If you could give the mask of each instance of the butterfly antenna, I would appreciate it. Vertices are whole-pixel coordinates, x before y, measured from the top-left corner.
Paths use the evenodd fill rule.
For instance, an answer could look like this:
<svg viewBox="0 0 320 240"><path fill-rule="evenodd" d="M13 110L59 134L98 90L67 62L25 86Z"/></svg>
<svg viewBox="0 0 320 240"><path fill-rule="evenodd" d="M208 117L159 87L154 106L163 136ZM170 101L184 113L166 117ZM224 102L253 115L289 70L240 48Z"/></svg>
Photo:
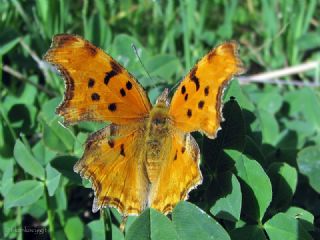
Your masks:
<svg viewBox="0 0 320 240"><path fill-rule="evenodd" d="M138 50L134 44L132 44L132 48L134 49L136 55L144 70L148 76L151 82L152 82L152 79L149 73L145 67L139 55Z"/></svg>
<svg viewBox="0 0 320 240"><path fill-rule="evenodd" d="M177 88L177 87L181 82L182 81L178 81L174 86L173 85L169 92L169 95L172 95L170 94L174 91L173 90Z"/></svg>

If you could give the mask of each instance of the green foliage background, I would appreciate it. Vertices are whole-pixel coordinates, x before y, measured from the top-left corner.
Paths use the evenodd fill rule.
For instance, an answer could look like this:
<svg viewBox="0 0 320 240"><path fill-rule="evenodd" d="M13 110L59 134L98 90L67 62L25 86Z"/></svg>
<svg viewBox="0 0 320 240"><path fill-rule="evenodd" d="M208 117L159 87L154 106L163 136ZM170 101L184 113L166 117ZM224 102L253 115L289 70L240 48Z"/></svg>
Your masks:
<svg viewBox="0 0 320 240"><path fill-rule="evenodd" d="M216 140L210 140L198 134L194 134L202 150L201 167L204 178L203 184L191 193L189 202L180 202L169 217L150 208L138 217L129 217L124 234L119 229L121 218L115 209L107 209L100 214L92 214L91 210L93 193L88 182L84 182L72 170L73 165L83 152L83 144L89 133L101 128L103 124L83 123L66 129L60 124L61 118L54 113L56 107L61 100L64 90L63 80L41 58L49 47L52 36L58 33L73 33L83 36L108 52L134 74L144 86L153 102L164 87L171 87L184 76L196 61L218 43L231 39L237 40L241 44L240 55L248 69L249 74L281 68L320 58L320 3L316 0L295 1L291 0L213 0L139 1L91 0L76 1L58 0L0 0L0 124L0 239L40 238L45 239L219 239L291 240L320 239L320 103L319 88L297 87L290 85L252 84L242 85L235 79L226 90L224 112L225 120ZM292 76L303 84L308 82L319 83L319 66L318 69ZM136 45L142 60L152 77L152 81L147 78L132 48L132 44ZM283 78L282 83L290 83L290 78Z"/></svg>

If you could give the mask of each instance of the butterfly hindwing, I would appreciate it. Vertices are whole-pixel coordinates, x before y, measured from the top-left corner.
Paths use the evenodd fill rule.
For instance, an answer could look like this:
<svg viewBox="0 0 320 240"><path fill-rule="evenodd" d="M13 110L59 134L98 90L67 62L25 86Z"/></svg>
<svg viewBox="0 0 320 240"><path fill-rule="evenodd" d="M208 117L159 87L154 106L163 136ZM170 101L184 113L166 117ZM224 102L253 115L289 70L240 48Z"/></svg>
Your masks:
<svg viewBox="0 0 320 240"><path fill-rule="evenodd" d="M152 186L150 194L150 206L165 214L169 213L179 201L187 199L189 192L203 181L199 166L200 158L200 152L197 144L191 134L173 133L171 137L172 141L171 150L168 155L164 156L164 157L160 173L157 181L154 186Z"/></svg>
<svg viewBox="0 0 320 240"><path fill-rule="evenodd" d="M63 116L65 123L74 123L82 120L103 121L109 121L119 124L123 124L134 121L147 115L150 110L151 105L147 96L143 89L135 79L118 63L111 57L103 51L80 37L66 34L56 35L53 39L51 47L44 57L45 60L56 66L65 79L66 85L66 91L64 100L57 109L57 113Z"/></svg>
<svg viewBox="0 0 320 240"><path fill-rule="evenodd" d="M143 148L141 145L142 141L138 126L135 124L132 126L119 126L112 124L107 127L93 134L87 141L85 151L82 159L78 161L74 168L75 172L79 172L81 176L90 180L95 192L95 197L93 205L94 213L103 207L109 206L117 208L123 215L135 215L140 214L145 207L146 203L147 185L145 174L141 171L142 167L142 153Z"/></svg>
<svg viewBox="0 0 320 240"><path fill-rule="evenodd" d="M216 133L220 126L220 122L222 118L220 110L221 106L221 99L225 86L234 75L242 73L244 70L242 63L238 57L237 52L238 45L234 42L228 42L218 46L201 59L193 68L190 72L182 81L176 91L172 99L169 114L173 122L174 126L185 132L202 131L210 138L214 138Z"/></svg>

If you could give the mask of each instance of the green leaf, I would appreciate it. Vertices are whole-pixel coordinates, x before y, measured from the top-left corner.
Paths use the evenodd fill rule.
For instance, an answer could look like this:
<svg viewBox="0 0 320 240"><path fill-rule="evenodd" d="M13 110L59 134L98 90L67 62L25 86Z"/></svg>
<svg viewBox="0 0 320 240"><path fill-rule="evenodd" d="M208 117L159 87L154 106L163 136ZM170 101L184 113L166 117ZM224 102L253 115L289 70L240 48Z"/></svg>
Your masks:
<svg viewBox="0 0 320 240"><path fill-rule="evenodd" d="M288 215L283 213L279 213L273 217L263 225L270 239L271 240L285 239L288 240L311 240L313 239L307 231L299 222L298 220Z"/></svg>
<svg viewBox="0 0 320 240"><path fill-rule="evenodd" d="M296 189L298 179L297 172L295 168L285 163L275 162L270 165L270 166L267 172L271 180L273 193L273 197L271 205L274 209L285 208L289 205L294 194Z"/></svg>
<svg viewBox="0 0 320 240"><path fill-rule="evenodd" d="M84 145L86 141L87 137L88 139L88 134L86 134L82 132L80 132L77 136L75 141L74 144L74 155L78 157L81 157L84 151Z"/></svg>
<svg viewBox="0 0 320 240"><path fill-rule="evenodd" d="M44 193L44 184L41 182L34 180L25 180L14 184L10 189L5 197L5 208L10 208L18 206L26 206L32 204L38 200Z"/></svg>
<svg viewBox="0 0 320 240"><path fill-rule="evenodd" d="M189 240L199 239L203 240L210 239L229 240L230 238L228 234L222 226L215 220L208 215L202 210L196 206L190 203L182 201L174 209L172 215L173 219L173 223L178 234L180 239Z"/></svg>
<svg viewBox="0 0 320 240"><path fill-rule="evenodd" d="M257 225L245 225L245 226L238 228L235 229L230 232L231 239L234 240L267 240L267 239L262 228Z"/></svg>
<svg viewBox="0 0 320 240"><path fill-rule="evenodd" d="M250 215L253 219L251 220L261 221L264 214L271 201L272 197L272 189L270 180L265 172L258 162L250 159L246 156L239 152L232 150L226 150L226 152L235 162L235 166L237 171L237 175L240 177L243 182L241 182L241 188L244 199L243 200L243 211L247 214L245 215Z"/></svg>
<svg viewBox="0 0 320 240"><path fill-rule="evenodd" d="M86 225L86 229L85 234L87 239L98 240L105 240L105 230L103 221L99 220L95 220L93 221L92 221Z"/></svg>
<svg viewBox="0 0 320 240"><path fill-rule="evenodd" d="M124 238L123 234L118 227L116 227L113 223L112 225L112 240L124 240Z"/></svg>
<svg viewBox="0 0 320 240"><path fill-rule="evenodd" d="M233 79L226 90L226 94L224 95L224 99L230 99L230 97L235 97L236 101L237 101L241 108L246 109L250 111L253 111L255 108L252 102L249 98L244 90L246 89L242 87L240 87L239 81L235 79L234 81Z"/></svg>
<svg viewBox="0 0 320 240"><path fill-rule="evenodd" d="M43 133L43 138L44 142L48 148L58 152L64 153L65 152L71 152L73 147L74 140L75 138L72 133L71 130L66 128L59 123L57 116L55 119L48 124L45 122L42 123L44 128Z"/></svg>
<svg viewBox="0 0 320 240"><path fill-rule="evenodd" d="M301 150L298 154L297 160L299 169L302 174L306 175L309 180L309 182L313 189L315 189L319 194L320 192L320 176L319 174L320 170L320 166L319 162L320 158L320 146L310 146Z"/></svg>
<svg viewBox="0 0 320 240"><path fill-rule="evenodd" d="M279 111L282 105L283 101L283 99L279 92L278 88L275 88L273 87L268 89L264 89L264 91L261 97L258 101L257 103L257 107L258 109L262 109L266 111L271 114L274 114Z"/></svg>
<svg viewBox="0 0 320 240"><path fill-rule="evenodd" d="M222 111L225 121L221 123L221 129L222 130L218 131L217 138L213 139L210 139L206 137L203 140L203 157L205 162L209 167L215 171L225 171L233 168L233 162L229 162L225 160L222 151L224 148L242 150L244 146L245 140L245 128L244 121L241 110L236 100L229 100L224 106Z"/></svg>
<svg viewBox="0 0 320 240"><path fill-rule="evenodd" d="M261 108L258 112L257 110L257 115L262 134L263 139L263 143L267 143L272 145L277 142L279 134L279 126L274 115L262 109Z"/></svg>
<svg viewBox="0 0 320 240"><path fill-rule="evenodd" d="M220 189L221 193L227 189L229 189L232 191L217 200L217 202L211 207L210 211L215 217L231 221L236 221L240 219L240 215L242 203L242 196L239 182L235 176L229 172L222 174L218 177L216 186ZM231 186L229 185L231 181Z"/></svg>
<svg viewBox="0 0 320 240"><path fill-rule="evenodd" d="M152 78L159 77L161 77L162 81L169 81L172 77L178 70L182 68L181 65L176 56L168 55L160 54L162 55L157 55L152 57L146 62L145 66L149 73ZM151 82L149 85L153 85L155 84L154 80L152 84Z"/></svg>
<svg viewBox="0 0 320 240"><path fill-rule="evenodd" d="M41 179L44 179L45 175L43 167L41 165L34 157L23 143L18 139L17 138L14 148L14 156L19 165L24 169L24 171L30 174L35 177L37 177Z"/></svg>
<svg viewBox="0 0 320 240"><path fill-rule="evenodd" d="M84 235L84 227L83 223L79 217L70 217L72 218L68 218L64 227L64 231L67 237L67 239L73 239L75 240L80 239L78 240L83 239Z"/></svg>
<svg viewBox="0 0 320 240"><path fill-rule="evenodd" d="M4 236L4 239L15 239L17 235L17 231L13 231L16 229L17 225L17 221L14 219L12 220L4 221L1 227L3 232L0 233L4 234L1 236Z"/></svg>
<svg viewBox="0 0 320 240"><path fill-rule="evenodd" d="M301 225L308 231L313 231L314 229L314 217L311 213L304 209L297 207L293 207L295 206L291 207L286 211L286 215L290 216L298 220Z"/></svg>
<svg viewBox="0 0 320 240"><path fill-rule="evenodd" d="M153 209L147 209L133 222L127 232L125 239L128 240L133 240L137 239L142 240L147 240L151 239L153 240L178 239L177 233L174 230L172 222L165 216L159 212Z"/></svg>
<svg viewBox="0 0 320 240"><path fill-rule="evenodd" d="M11 162L7 165L2 177L0 188L2 196L6 196L8 192L13 185L14 183L14 165L12 161L9 161Z"/></svg>
<svg viewBox="0 0 320 240"><path fill-rule="evenodd" d="M0 49L0 56L2 56L6 54L18 44L20 39L18 38L16 38L4 44L2 42Z"/></svg>
<svg viewBox="0 0 320 240"><path fill-rule="evenodd" d="M60 119L55 113L55 109L57 106L60 98L55 98L46 102L42 107L41 113L40 115L42 119L43 131L43 139L46 146L50 149L55 151L64 153L65 152L71 152L74 145L75 136L73 134L71 130L65 127L60 123Z"/></svg>
<svg viewBox="0 0 320 240"><path fill-rule="evenodd" d="M33 146L32 151L32 152L34 156L37 160L42 166L46 166L57 154L57 153L53 151L46 147L43 141L44 140L40 140Z"/></svg>
<svg viewBox="0 0 320 240"><path fill-rule="evenodd" d="M70 156L60 156L55 158L51 161L51 165L57 170L65 177L74 182L80 185L81 185L81 178L78 174L73 171L73 167L77 161L77 158Z"/></svg>
<svg viewBox="0 0 320 240"><path fill-rule="evenodd" d="M46 168L46 184L48 191L49 196L53 196L57 188L58 188L61 175L61 173L59 172L49 164L48 164Z"/></svg>

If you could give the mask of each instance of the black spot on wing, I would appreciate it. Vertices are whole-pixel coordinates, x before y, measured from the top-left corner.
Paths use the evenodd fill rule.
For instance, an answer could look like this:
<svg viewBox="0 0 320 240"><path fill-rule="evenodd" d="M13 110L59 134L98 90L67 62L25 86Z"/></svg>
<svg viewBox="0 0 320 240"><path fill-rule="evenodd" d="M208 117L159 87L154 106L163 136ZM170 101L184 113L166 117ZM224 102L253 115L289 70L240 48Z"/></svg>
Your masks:
<svg viewBox="0 0 320 240"><path fill-rule="evenodd" d="M200 87L200 83L198 77L196 76L197 66L196 66L191 70L190 74L190 78L193 83L194 81L194 83L196 87L196 91L198 91Z"/></svg>
<svg viewBox="0 0 320 240"><path fill-rule="evenodd" d="M126 96L126 92L122 87L120 90L120 93L122 97Z"/></svg>
<svg viewBox="0 0 320 240"><path fill-rule="evenodd" d="M181 93L184 94L185 94L186 90L186 87L183 85L181 89Z"/></svg>
<svg viewBox="0 0 320 240"><path fill-rule="evenodd" d="M117 107L116 103L112 103L108 105L109 112L110 111L112 112L116 111Z"/></svg>
<svg viewBox="0 0 320 240"><path fill-rule="evenodd" d="M206 96L210 95L209 94L209 86L206 86L204 90L205 97Z"/></svg>
<svg viewBox="0 0 320 240"><path fill-rule="evenodd" d="M99 94L95 93L94 92L91 96L92 101L99 101L100 99L100 98Z"/></svg>
<svg viewBox="0 0 320 240"><path fill-rule="evenodd" d="M199 109L203 109L205 102L202 100L198 102L198 107Z"/></svg>
<svg viewBox="0 0 320 240"><path fill-rule="evenodd" d="M108 139L108 144L110 147L111 148L115 147L114 146L114 142L111 138L109 141Z"/></svg>
<svg viewBox="0 0 320 240"><path fill-rule="evenodd" d="M112 70L108 72L107 72L104 79L104 82L107 86L111 78L117 75L117 72L113 70Z"/></svg>
<svg viewBox="0 0 320 240"><path fill-rule="evenodd" d="M126 86L127 89L130 90L132 89L132 83L129 81L127 81Z"/></svg>
<svg viewBox="0 0 320 240"><path fill-rule="evenodd" d="M187 111L187 115L190 119L192 115L192 110L190 109L188 109Z"/></svg>
<svg viewBox="0 0 320 240"><path fill-rule="evenodd" d="M124 148L124 144L121 144L120 147L120 155L125 156Z"/></svg>
<svg viewBox="0 0 320 240"><path fill-rule="evenodd" d="M94 79L90 78L89 77L88 84L88 88L92 88L93 87L95 83Z"/></svg>

